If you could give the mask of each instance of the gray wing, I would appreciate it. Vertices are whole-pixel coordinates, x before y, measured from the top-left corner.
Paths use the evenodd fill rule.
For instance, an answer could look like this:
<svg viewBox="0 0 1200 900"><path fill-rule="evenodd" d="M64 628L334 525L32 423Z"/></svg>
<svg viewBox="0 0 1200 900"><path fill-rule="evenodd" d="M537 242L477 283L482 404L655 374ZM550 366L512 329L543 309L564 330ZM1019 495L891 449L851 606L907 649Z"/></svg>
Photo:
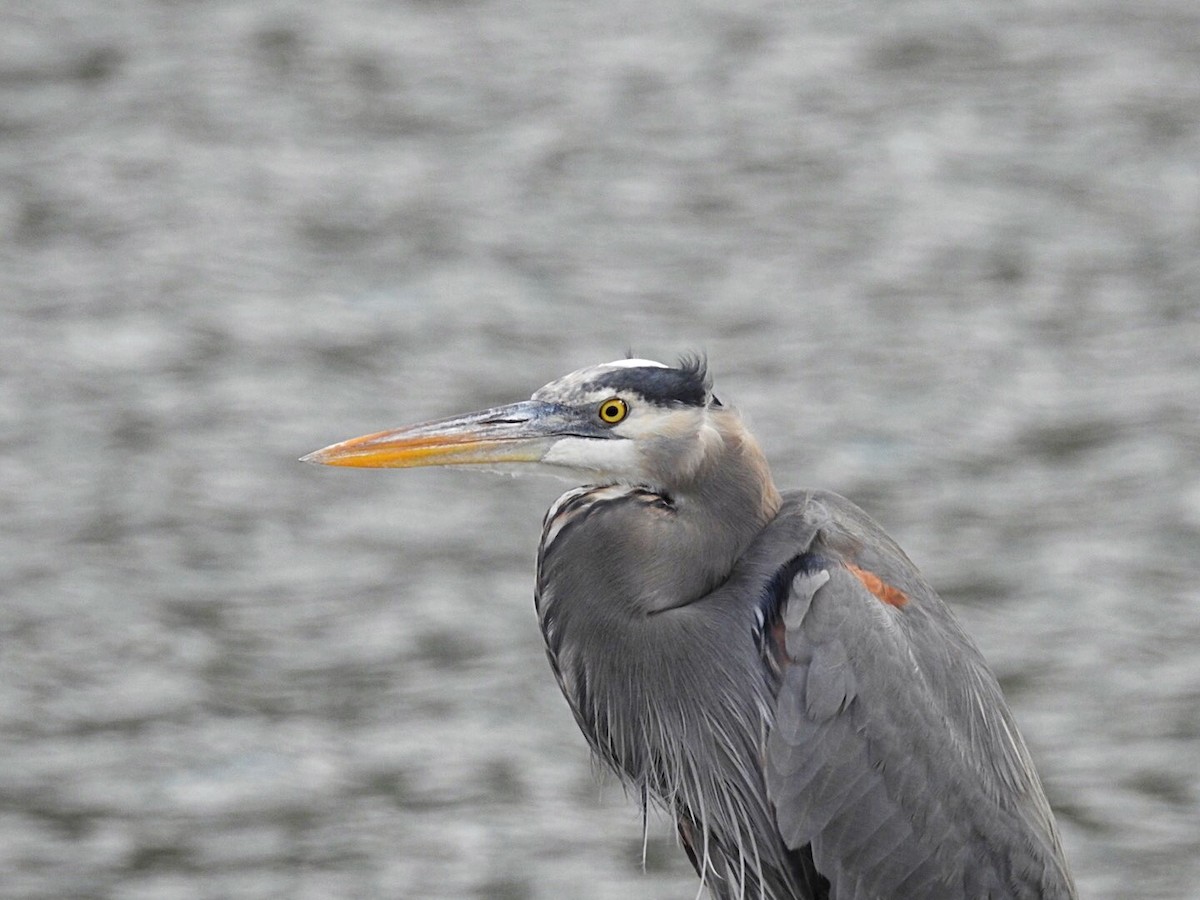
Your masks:
<svg viewBox="0 0 1200 900"><path fill-rule="evenodd" d="M764 773L781 835L789 848L810 846L815 867L830 883L830 897L845 900L885 898L1070 898L1075 896L1049 807L1027 751L994 678L974 644L896 544L856 506L832 493L790 494L780 516L798 517L812 536L775 639L784 645L775 721L767 742Z"/></svg>

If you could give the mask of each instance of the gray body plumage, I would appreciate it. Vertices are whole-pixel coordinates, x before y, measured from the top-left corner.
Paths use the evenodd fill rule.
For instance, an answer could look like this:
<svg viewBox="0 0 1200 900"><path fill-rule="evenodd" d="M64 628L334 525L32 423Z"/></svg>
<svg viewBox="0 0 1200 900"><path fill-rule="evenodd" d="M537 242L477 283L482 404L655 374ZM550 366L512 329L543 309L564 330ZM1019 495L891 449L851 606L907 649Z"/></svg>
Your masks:
<svg viewBox="0 0 1200 900"><path fill-rule="evenodd" d="M644 517L673 515L646 491L605 489L567 495L547 516L546 531L556 535L540 554L537 605L552 665L591 748L641 797L650 796L693 832L691 849L714 897L725 898L1068 898L1074 895L1048 803L999 689L976 647L898 547L859 508L833 493L788 493L776 517L754 537L725 581L680 605L660 612L638 605L638 585L629 583L647 549ZM847 562L878 574L910 598L902 610L880 603L843 565ZM674 564L685 571L698 563L682 546ZM555 525L562 516L578 516L571 526ZM771 634L772 611L782 625Z"/></svg>
<svg viewBox="0 0 1200 900"><path fill-rule="evenodd" d="M345 441L306 458L334 465L376 466L537 464L585 484L561 496L546 516L538 559L536 607L553 671L590 747L644 803L659 803L677 822L681 842L715 900L991 900L1076 897L1052 815L1024 743L981 653L899 547L859 507L828 491L778 494L761 451L736 414L714 399L702 362L686 360L676 368L640 359L582 369L538 390L530 401Z"/></svg>

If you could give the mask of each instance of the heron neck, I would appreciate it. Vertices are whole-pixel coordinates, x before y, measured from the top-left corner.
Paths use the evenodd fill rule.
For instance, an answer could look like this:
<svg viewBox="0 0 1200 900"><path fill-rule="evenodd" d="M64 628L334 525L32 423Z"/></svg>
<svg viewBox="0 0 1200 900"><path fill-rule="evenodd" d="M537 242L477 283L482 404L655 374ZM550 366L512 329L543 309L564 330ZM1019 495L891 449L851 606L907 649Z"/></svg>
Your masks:
<svg viewBox="0 0 1200 900"><path fill-rule="evenodd" d="M719 453L710 453L698 468L693 478L677 487L672 494L680 529L690 538L682 548L699 577L691 589L701 594L706 593L725 579L753 539L778 511L781 500L765 458L756 440L739 425L738 429L720 428L722 441Z"/></svg>
<svg viewBox="0 0 1200 900"><path fill-rule="evenodd" d="M551 618L596 621L594 633L614 638L646 616L682 607L700 600L726 580L749 545L780 508L781 499L759 446L734 417L707 425L702 450L693 460L672 458L670 443L651 449L645 467L651 482L640 485L618 483L573 490L559 498L546 518L539 566L545 613Z"/></svg>

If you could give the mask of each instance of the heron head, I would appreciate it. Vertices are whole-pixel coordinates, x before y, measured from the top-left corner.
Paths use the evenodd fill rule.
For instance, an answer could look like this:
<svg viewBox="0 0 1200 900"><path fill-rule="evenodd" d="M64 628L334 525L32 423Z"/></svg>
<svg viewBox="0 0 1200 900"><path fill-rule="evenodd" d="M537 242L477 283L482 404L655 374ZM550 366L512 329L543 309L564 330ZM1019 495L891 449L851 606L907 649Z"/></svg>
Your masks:
<svg viewBox="0 0 1200 900"><path fill-rule="evenodd" d="M367 467L474 466L511 471L538 469L582 484L627 483L669 490L687 486L724 447L736 416L714 398L703 359L689 356L673 366L645 359L627 359L582 369L544 385L527 401L354 438L311 453L303 461L329 465Z"/></svg>

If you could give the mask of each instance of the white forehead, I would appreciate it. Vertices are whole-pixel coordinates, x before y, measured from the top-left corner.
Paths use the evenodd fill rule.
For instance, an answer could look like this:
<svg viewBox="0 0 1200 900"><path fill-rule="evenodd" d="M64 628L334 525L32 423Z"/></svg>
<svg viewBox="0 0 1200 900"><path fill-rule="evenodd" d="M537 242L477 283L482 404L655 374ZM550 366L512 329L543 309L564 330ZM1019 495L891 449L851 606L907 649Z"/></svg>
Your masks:
<svg viewBox="0 0 1200 900"><path fill-rule="evenodd" d="M556 399L571 396L578 400L597 399L610 395L612 391L608 388L584 390L584 386L592 383L605 372L613 369L630 368L671 368L662 362L644 359L622 359L613 362L587 367L559 378L545 385L533 394L533 399Z"/></svg>
<svg viewBox="0 0 1200 900"><path fill-rule="evenodd" d="M647 359L621 359L595 367L598 368L630 368L647 367L670 368L662 362Z"/></svg>

